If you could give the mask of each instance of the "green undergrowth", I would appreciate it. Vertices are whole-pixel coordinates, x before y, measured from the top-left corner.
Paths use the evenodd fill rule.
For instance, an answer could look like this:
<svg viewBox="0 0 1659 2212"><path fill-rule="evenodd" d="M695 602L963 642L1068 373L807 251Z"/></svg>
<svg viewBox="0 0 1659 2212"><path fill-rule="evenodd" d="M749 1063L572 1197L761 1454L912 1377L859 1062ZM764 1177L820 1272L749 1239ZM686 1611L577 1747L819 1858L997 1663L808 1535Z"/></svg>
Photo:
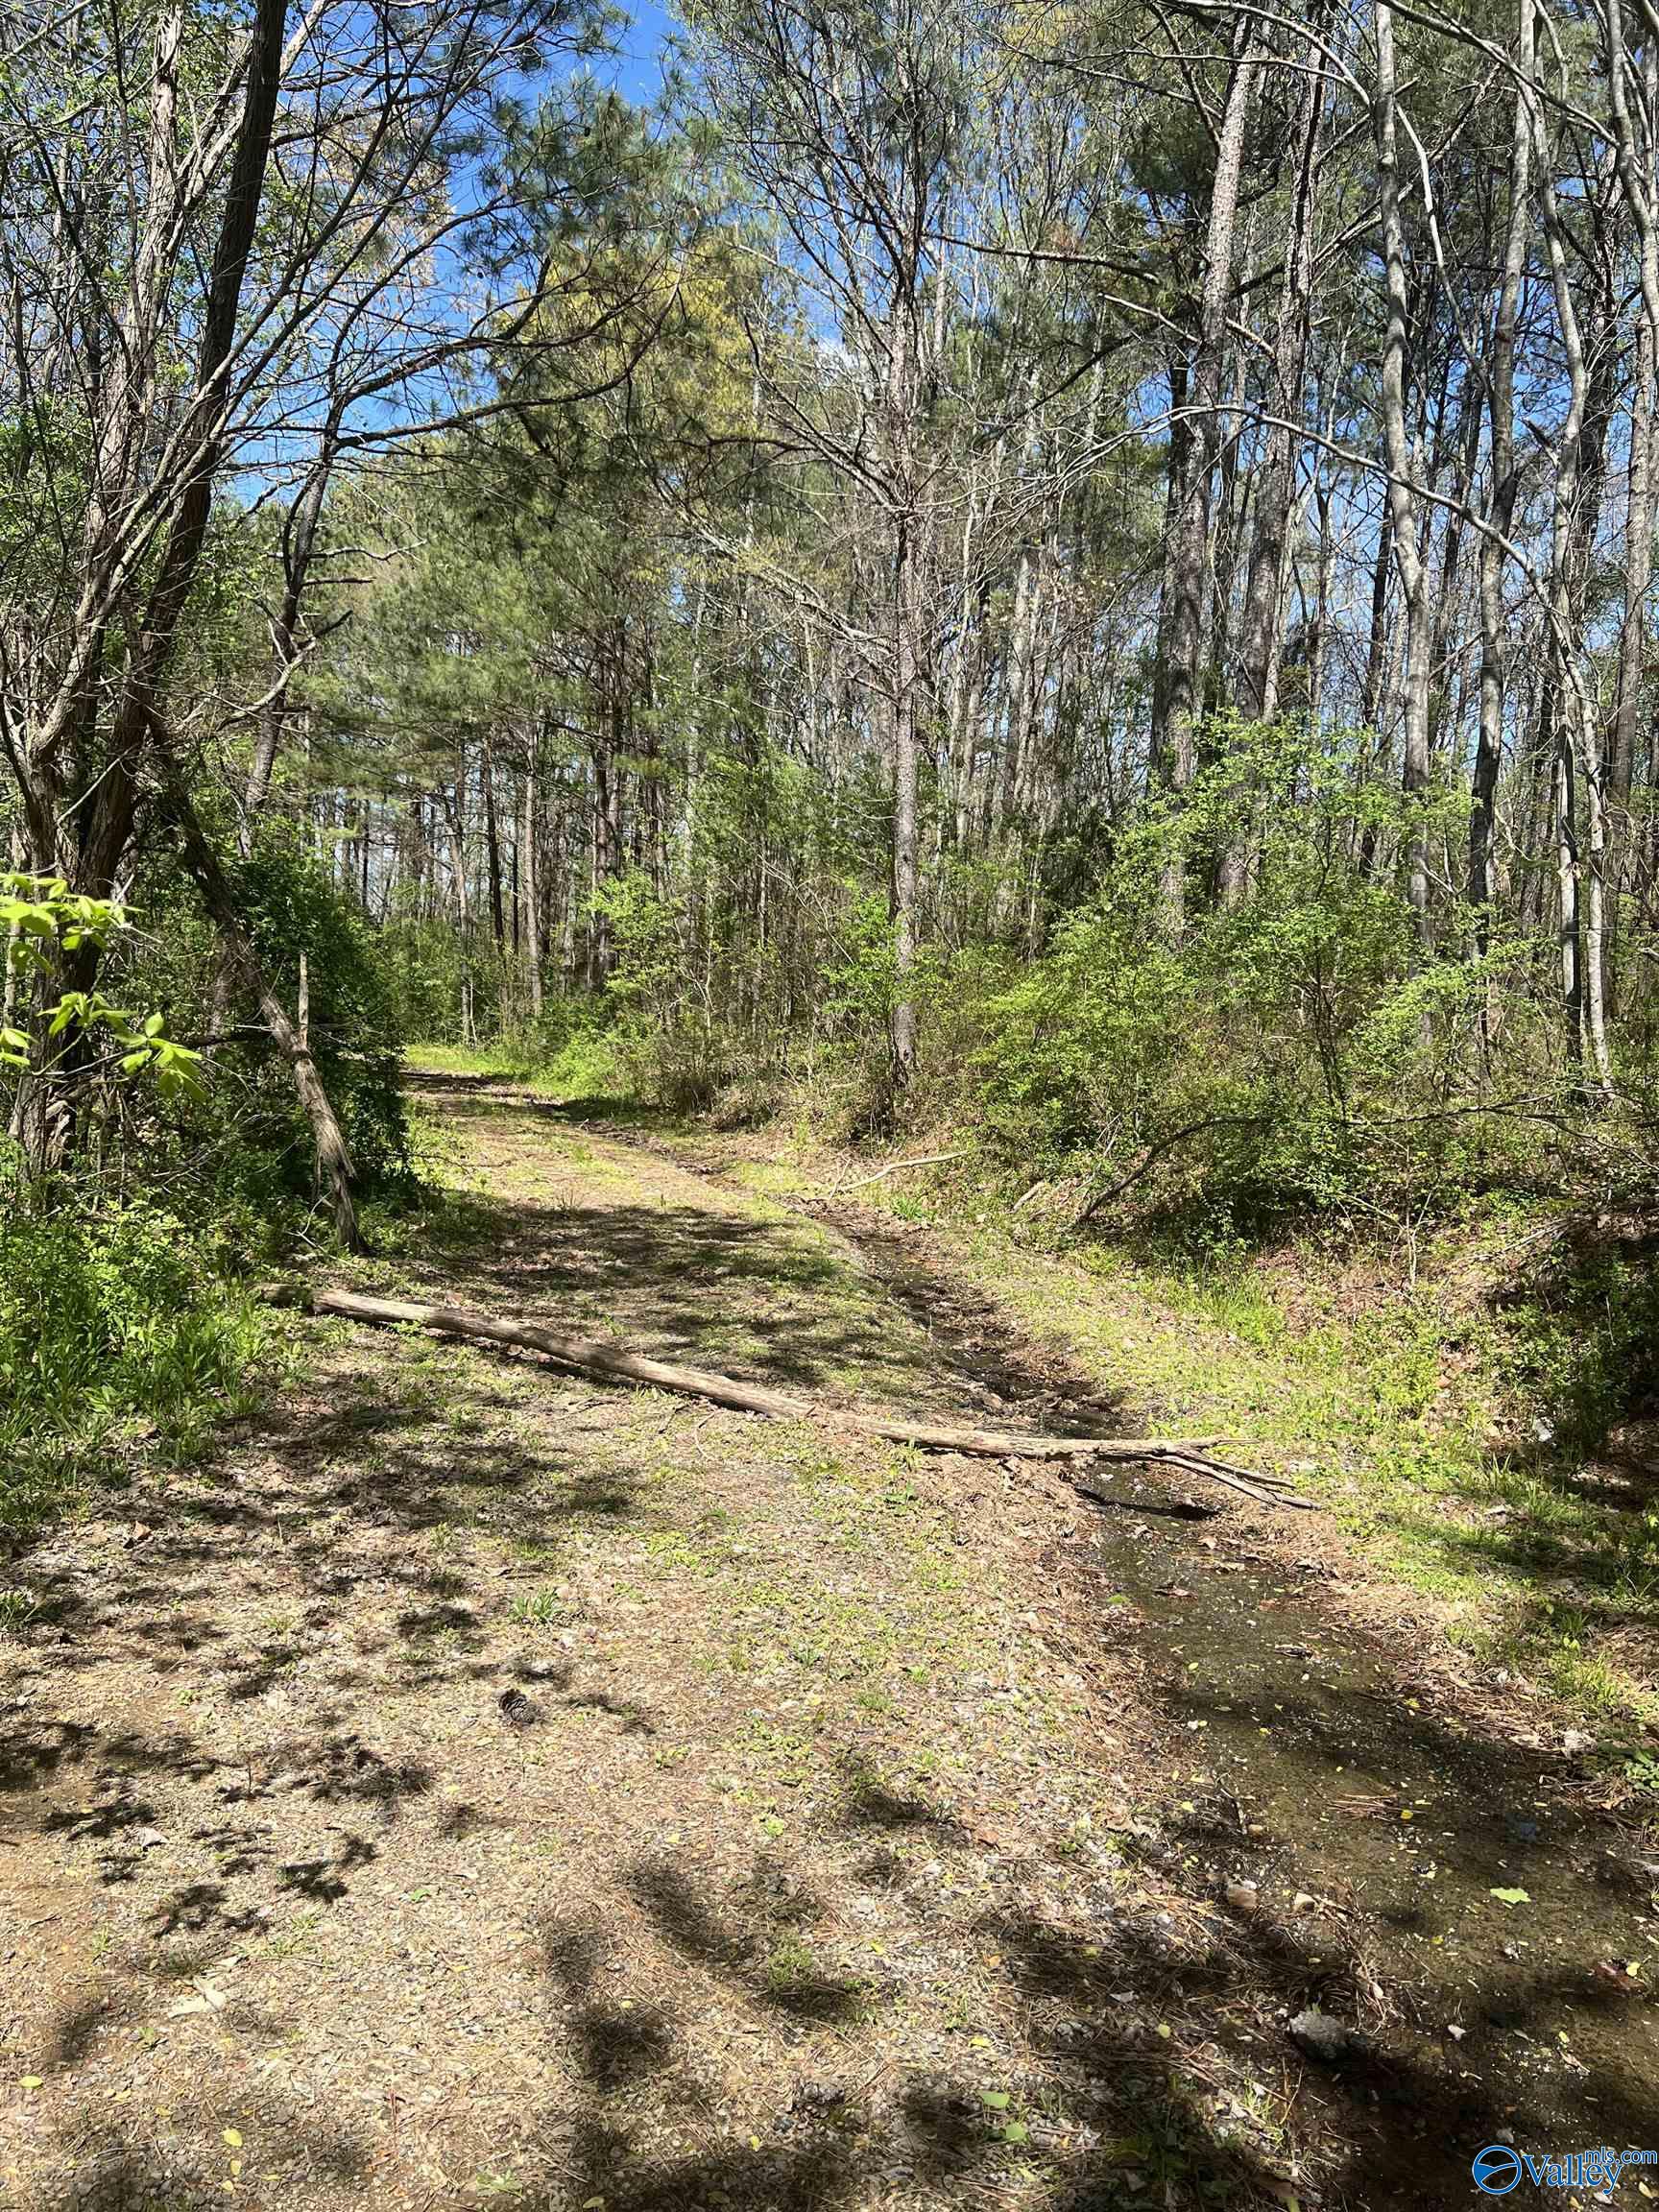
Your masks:
<svg viewBox="0 0 1659 2212"><path fill-rule="evenodd" d="M198 1458L220 1417L251 1410L258 1396L256 1368L271 1340L271 1317L212 1262L206 1241L155 1205L132 1203L95 1209L30 1212L14 1206L0 1215L0 1540L18 1541L100 1492L123 1488L139 1463L180 1466Z"/></svg>
<svg viewBox="0 0 1659 2212"><path fill-rule="evenodd" d="M440 1042L411 1043L404 1051L404 1065L414 1075L449 1076L515 1083L542 1097L612 1101L624 1108L631 1082L610 1034L592 1022L583 1022L559 1033L525 1031L469 1046Z"/></svg>
<svg viewBox="0 0 1659 2212"><path fill-rule="evenodd" d="M528 1083L537 1070L533 1053L519 1042L502 1040L475 1047L439 1042L409 1044L404 1052L405 1067L413 1073L485 1078L493 1077L517 1083Z"/></svg>

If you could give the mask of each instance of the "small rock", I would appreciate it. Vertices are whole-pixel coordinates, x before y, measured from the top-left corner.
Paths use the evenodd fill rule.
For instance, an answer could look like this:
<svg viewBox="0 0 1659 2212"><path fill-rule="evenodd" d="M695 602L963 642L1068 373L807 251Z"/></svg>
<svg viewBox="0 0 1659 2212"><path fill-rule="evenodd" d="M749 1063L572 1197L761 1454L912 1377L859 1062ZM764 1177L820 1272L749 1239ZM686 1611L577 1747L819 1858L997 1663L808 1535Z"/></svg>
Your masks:
<svg viewBox="0 0 1659 2212"><path fill-rule="evenodd" d="M1225 1902L1231 1907L1241 1911L1252 1912L1260 1911L1260 1897L1258 1886L1251 1881L1225 1885L1223 1893Z"/></svg>
<svg viewBox="0 0 1659 2212"><path fill-rule="evenodd" d="M1310 2008L1293 2017L1289 2023L1289 2032L1300 2048L1310 2056L1327 2064L1336 2064L1355 2049L1355 2037L1344 2024L1316 2008Z"/></svg>

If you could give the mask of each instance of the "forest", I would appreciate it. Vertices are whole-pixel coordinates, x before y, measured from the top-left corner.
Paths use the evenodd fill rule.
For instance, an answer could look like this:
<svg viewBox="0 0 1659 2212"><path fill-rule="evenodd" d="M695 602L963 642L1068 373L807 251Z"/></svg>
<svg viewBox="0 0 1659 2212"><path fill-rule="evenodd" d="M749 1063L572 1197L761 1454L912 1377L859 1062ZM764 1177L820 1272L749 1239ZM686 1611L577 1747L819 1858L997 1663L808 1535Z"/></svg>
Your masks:
<svg viewBox="0 0 1659 2212"><path fill-rule="evenodd" d="M0 2015L0 2167L26 2205L553 2206L1437 2206L1517 2184L1519 2151L1651 2140L1659 1865L1659 23L1649 0L689 0L677 17L589 0L57 0L0 13L0 1800L31 1840L0 1876L50 1962ZM487 1868L530 1934L483 1968L491 2024L444 2028ZM313 2041L267 2058L225 1985L258 1969ZM409 2065L388 2087L358 2047L384 2013ZM432 1896L421 1995L391 1981Z"/></svg>

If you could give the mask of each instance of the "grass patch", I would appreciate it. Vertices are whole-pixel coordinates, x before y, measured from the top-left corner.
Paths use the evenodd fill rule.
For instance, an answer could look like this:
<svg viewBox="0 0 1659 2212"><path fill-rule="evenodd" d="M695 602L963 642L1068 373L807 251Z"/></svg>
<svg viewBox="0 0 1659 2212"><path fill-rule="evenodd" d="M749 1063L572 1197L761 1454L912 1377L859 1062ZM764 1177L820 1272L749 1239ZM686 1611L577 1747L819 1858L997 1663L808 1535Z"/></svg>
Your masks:
<svg viewBox="0 0 1659 2212"><path fill-rule="evenodd" d="M414 1074L498 1078L504 1081L527 1081L536 1073L535 1057L526 1046L520 1042L502 1041L471 1047L443 1043L413 1043L406 1046L403 1056L406 1070Z"/></svg>
<svg viewBox="0 0 1659 2212"><path fill-rule="evenodd" d="M1223 1431L1296 1476L1359 1540L1377 1567L1445 1605L1454 1640L1479 1655L1527 1671L1580 1711L1659 1722L1659 1696L1628 1660L1599 1646L1633 1625L1659 1639L1659 1510L1630 1510L1589 1463L1594 1425L1557 1410L1572 1382L1551 1354L1558 1326L1548 1305L1528 1296L1499 1310L1433 1278L1408 1287L1376 1285L1359 1305L1331 1265L1310 1253L1288 1267L1240 1262L1212 1268L1137 1264L1118 1254L1043 1262L983 1227L975 1234L975 1258L994 1265L1002 1295L1033 1325L1053 1330L1055 1274L1076 1283L1064 1332L1098 1375L1174 1408L1176 1425ZM1605 1347L1580 1347L1580 1363L1604 1407Z"/></svg>
<svg viewBox="0 0 1659 2212"><path fill-rule="evenodd" d="M35 1612L36 1601L26 1592L18 1589L0 1590L0 1640L19 1634Z"/></svg>
<svg viewBox="0 0 1659 2212"><path fill-rule="evenodd" d="M542 1585L532 1591L516 1595L509 1608L509 1618L517 1624L538 1627L556 1627L567 1624L578 1617L578 1611L562 1591L550 1585Z"/></svg>

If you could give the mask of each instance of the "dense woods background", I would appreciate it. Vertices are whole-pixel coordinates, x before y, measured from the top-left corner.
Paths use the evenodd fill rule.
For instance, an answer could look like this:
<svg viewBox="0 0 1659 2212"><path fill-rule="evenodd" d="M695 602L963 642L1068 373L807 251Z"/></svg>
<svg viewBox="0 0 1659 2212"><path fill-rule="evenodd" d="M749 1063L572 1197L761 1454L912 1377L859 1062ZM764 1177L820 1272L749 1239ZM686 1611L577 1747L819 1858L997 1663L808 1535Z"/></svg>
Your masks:
<svg viewBox="0 0 1659 2212"><path fill-rule="evenodd" d="M989 0L722 0L693 9L645 106L616 91L615 20L561 0L412 6L96 0L6 20L0 92L0 734L12 867L4 1070L12 1152L11 1373L40 1372L52 1296L103 1315L108 1222L175 1272L203 1253L252 1254L322 1193L343 1237L410 1166L396 1070L405 1040L484 1046L584 1089L750 1117L803 1098L844 1139L953 1119L1020 1192L1051 1186L1064 1219L1159 1218L1212 1251L1311 1223L1389 1237L1495 1193L1639 1210L1651 1182L1659 941L1653 555L1659 346L1659 30L1640 6L1023 6Z"/></svg>

